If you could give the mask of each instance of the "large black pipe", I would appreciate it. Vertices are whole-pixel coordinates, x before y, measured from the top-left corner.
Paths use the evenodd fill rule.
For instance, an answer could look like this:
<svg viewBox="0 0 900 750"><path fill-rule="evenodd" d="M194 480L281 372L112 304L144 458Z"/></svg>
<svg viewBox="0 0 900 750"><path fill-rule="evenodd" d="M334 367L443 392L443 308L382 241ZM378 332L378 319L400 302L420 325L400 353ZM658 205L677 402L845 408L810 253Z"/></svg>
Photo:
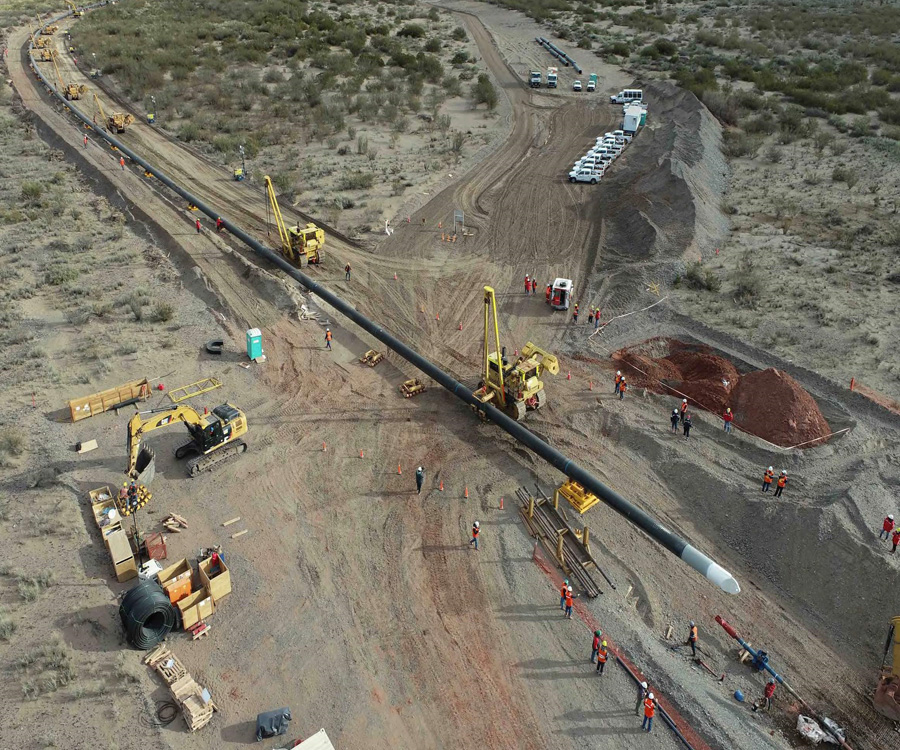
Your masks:
<svg viewBox="0 0 900 750"><path fill-rule="evenodd" d="M261 256L280 267L283 271L464 402L481 411L498 426L564 474L582 485L677 556L728 593L737 593L741 590L735 578L726 570L597 479L591 474L501 411L476 399L472 391L341 299L289 263L284 257L268 248L180 186L103 129L95 129L95 133L107 141L178 195L194 205L211 219L221 218L227 230ZM34 61L31 43L29 49L33 68L39 77L62 103L86 125L93 127L92 120L78 110L48 81Z"/></svg>

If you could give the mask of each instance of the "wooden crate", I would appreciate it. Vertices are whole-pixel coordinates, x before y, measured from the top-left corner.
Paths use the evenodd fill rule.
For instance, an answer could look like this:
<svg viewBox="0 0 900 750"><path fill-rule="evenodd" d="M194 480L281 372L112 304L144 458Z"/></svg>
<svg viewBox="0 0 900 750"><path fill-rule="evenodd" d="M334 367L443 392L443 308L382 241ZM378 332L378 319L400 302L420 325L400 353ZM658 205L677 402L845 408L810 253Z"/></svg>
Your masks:
<svg viewBox="0 0 900 750"><path fill-rule="evenodd" d="M212 615L215 610L215 605L208 589L205 586L189 596L178 601L177 604L182 613L183 623L183 628L187 630L198 622Z"/></svg>
<svg viewBox="0 0 900 750"><path fill-rule="evenodd" d="M137 380L84 397L72 400L68 402L71 418L74 422L105 412L125 402L133 399L146 400L150 395L150 388L148 379Z"/></svg>
<svg viewBox="0 0 900 750"><path fill-rule="evenodd" d="M172 565L159 572L157 576L160 584L169 595L170 601L174 604L191 594L193 573L192 567L186 558L183 558Z"/></svg>
<svg viewBox="0 0 900 750"><path fill-rule="evenodd" d="M106 500L114 498L114 496L109 486L103 486L103 487L88 491L89 499L92 505L101 502L105 502Z"/></svg>
<svg viewBox="0 0 900 750"><path fill-rule="evenodd" d="M230 572L225 563L220 556L218 565L219 573L210 577L211 558L209 558L199 561L198 565L200 584L209 590L213 598L214 602L218 602L232 591Z"/></svg>
<svg viewBox="0 0 900 750"><path fill-rule="evenodd" d="M127 536L123 530L119 529L107 536L110 556L118 582L123 582L137 577L137 568L131 546Z"/></svg>

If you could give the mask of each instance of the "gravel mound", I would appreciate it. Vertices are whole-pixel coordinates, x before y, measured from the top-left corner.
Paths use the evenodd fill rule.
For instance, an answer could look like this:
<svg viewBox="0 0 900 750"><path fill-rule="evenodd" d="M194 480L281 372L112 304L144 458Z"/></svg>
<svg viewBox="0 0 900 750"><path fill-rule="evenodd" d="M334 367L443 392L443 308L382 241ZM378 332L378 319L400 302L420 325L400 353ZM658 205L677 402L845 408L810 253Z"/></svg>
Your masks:
<svg viewBox="0 0 900 750"><path fill-rule="evenodd" d="M828 435L831 431L814 398L791 377L782 371L771 369L741 375L731 361L714 353L706 347L689 345L673 339L656 338L615 352L612 358L631 386L640 386L666 395L685 394L693 408L701 408L720 416L728 406L734 412L736 426L769 442L786 447L805 443Z"/></svg>

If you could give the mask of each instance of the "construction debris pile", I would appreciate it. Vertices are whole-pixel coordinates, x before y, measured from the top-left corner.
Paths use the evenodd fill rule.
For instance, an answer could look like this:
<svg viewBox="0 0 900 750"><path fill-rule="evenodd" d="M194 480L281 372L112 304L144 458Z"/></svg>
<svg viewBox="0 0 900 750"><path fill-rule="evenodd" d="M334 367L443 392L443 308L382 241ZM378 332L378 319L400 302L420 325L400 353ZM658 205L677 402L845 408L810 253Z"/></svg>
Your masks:
<svg viewBox="0 0 900 750"><path fill-rule="evenodd" d="M707 346L687 344L673 339L655 338L634 346L619 350L612 355L616 365L627 376L629 385L644 387L662 394L687 397L694 406L721 415L728 406L735 414L734 423L736 427L777 445L788 447L815 441L830 434L831 429L813 397L786 373L773 368L741 375L732 362L713 353Z"/></svg>

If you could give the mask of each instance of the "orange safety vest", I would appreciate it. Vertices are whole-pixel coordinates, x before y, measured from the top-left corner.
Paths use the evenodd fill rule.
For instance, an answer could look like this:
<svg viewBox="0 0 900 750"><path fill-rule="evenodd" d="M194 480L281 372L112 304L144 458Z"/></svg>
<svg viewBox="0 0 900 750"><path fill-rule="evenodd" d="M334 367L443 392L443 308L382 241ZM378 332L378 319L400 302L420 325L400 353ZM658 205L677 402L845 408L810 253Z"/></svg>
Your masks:
<svg viewBox="0 0 900 750"><path fill-rule="evenodd" d="M655 705L653 700L648 698L644 700L644 716L649 718L653 718L655 714Z"/></svg>
<svg viewBox="0 0 900 750"><path fill-rule="evenodd" d="M327 331L326 334L326 341L331 341L332 339L332 333L329 331Z"/></svg>
<svg viewBox="0 0 900 750"><path fill-rule="evenodd" d="M686 403L682 402L680 409L680 410L683 415L686 410L687 410L688 406Z"/></svg>
<svg viewBox="0 0 900 750"><path fill-rule="evenodd" d="M571 594L567 592L565 603L566 607L572 607L573 605L573 599Z"/></svg>
<svg viewBox="0 0 900 750"><path fill-rule="evenodd" d="M598 653L598 661L601 663L606 663L608 656L608 649L601 647Z"/></svg>
<svg viewBox="0 0 900 750"><path fill-rule="evenodd" d="M474 525L472 530L473 538L477 537L479 535L480 529L479 527L474 527Z"/></svg>
<svg viewBox="0 0 900 750"><path fill-rule="evenodd" d="M561 597L566 597L567 593L567 586L563 585L560 593Z"/></svg>
<svg viewBox="0 0 900 750"><path fill-rule="evenodd" d="M777 486L781 488L784 488L786 484L786 478L785 476L781 476L777 481Z"/></svg>
<svg viewBox="0 0 900 750"><path fill-rule="evenodd" d="M615 384L617 384L618 385L622 379L622 376L617 374L615 377Z"/></svg>
<svg viewBox="0 0 900 750"><path fill-rule="evenodd" d="M627 389L627 385L626 380L622 379L619 385L620 385L620 392L624 393Z"/></svg>
<svg viewBox="0 0 900 750"><path fill-rule="evenodd" d="M773 473L766 470L764 477L764 482L767 484L771 484L771 483L773 479L774 475Z"/></svg>
<svg viewBox="0 0 900 750"><path fill-rule="evenodd" d="M698 634L696 625L690 629L690 631L689 640L692 642L696 642L698 638Z"/></svg>

